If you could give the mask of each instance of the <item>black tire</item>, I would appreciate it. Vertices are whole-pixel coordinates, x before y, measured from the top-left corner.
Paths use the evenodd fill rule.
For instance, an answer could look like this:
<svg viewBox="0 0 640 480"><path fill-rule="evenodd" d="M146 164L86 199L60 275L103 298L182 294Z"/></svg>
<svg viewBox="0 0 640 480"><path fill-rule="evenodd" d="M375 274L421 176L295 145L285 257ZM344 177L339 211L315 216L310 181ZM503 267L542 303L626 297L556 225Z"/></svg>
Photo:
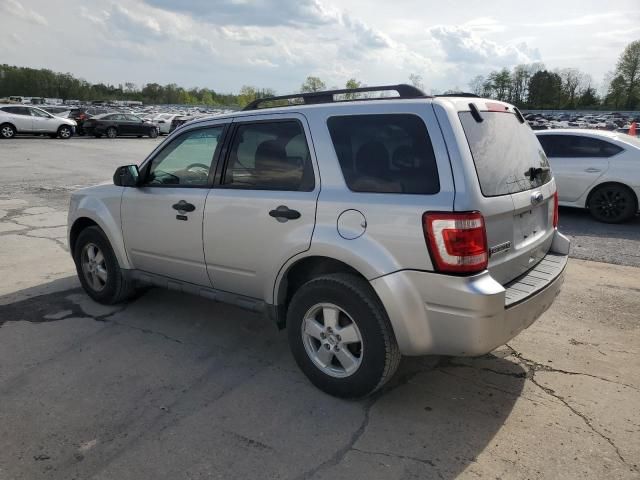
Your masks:
<svg viewBox="0 0 640 480"><path fill-rule="evenodd" d="M62 139L70 139L73 135L73 130L70 126L66 125L61 125L63 126L60 126L57 132L57 136Z"/></svg>
<svg viewBox="0 0 640 480"><path fill-rule="evenodd" d="M610 183L601 185L595 188L589 197L589 211L595 220L605 223L621 223L630 220L636 213L638 209L637 199L633 192L627 187L623 185L614 183Z"/></svg>
<svg viewBox="0 0 640 480"><path fill-rule="evenodd" d="M302 371L317 388L333 396L345 398L358 398L371 394L384 385L394 374L399 364L401 357L388 317L379 300L368 283L355 275L342 273L323 276L311 280L298 289L290 302L287 314L287 324L289 344L294 358ZM332 304L347 314L347 320L355 323L361 336L360 364L354 372L339 379L327 373L314 363L307 351L302 331L305 317L317 304ZM339 318L345 318L343 312ZM355 357L358 353L351 352Z"/></svg>
<svg viewBox="0 0 640 480"><path fill-rule="evenodd" d="M5 124L0 125L0 138L7 139L9 139L14 138L17 132L15 128L12 124L5 123Z"/></svg>
<svg viewBox="0 0 640 480"><path fill-rule="evenodd" d="M108 240L102 230L96 226L91 226L81 231L77 239L74 250L74 259L79 280L87 294L94 300L99 303L108 305L120 303L130 298L135 292L135 287L134 282L123 274L112 248ZM107 276L104 286L99 290L93 287L88 276L85 272L82 265L82 260L85 248L91 245L97 246L99 250L103 255Z"/></svg>
<svg viewBox="0 0 640 480"><path fill-rule="evenodd" d="M157 138L158 136L158 130L154 128L151 128L149 132L149 137L152 138Z"/></svg>
<svg viewBox="0 0 640 480"><path fill-rule="evenodd" d="M110 127L106 129L106 134L108 138L113 139L117 137L117 129L114 127Z"/></svg>

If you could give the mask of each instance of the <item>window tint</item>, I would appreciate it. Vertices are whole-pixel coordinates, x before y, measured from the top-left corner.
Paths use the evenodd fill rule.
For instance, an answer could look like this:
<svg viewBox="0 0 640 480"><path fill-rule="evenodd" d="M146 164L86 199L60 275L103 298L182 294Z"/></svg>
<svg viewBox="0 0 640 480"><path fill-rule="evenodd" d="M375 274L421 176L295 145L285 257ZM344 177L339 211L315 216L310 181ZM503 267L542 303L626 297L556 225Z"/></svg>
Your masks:
<svg viewBox="0 0 640 480"><path fill-rule="evenodd" d="M239 125L234 136L223 184L236 188L281 190L288 191L313 191L315 183L310 155L303 128L298 121L283 121L281 122L267 122Z"/></svg>
<svg viewBox="0 0 640 480"><path fill-rule="evenodd" d="M138 122L142 121L142 119L134 115L128 114L124 115L123 116L126 121Z"/></svg>
<svg viewBox="0 0 640 480"><path fill-rule="evenodd" d="M178 137L163 149L153 160L145 183L151 186L177 186L206 186L208 182L209 171L223 132L223 125L190 131Z"/></svg>
<svg viewBox="0 0 640 480"><path fill-rule="evenodd" d="M615 155L624 149L606 141L585 136L569 135L540 135L539 139L546 153L550 157L570 157L575 158L598 157L609 157Z"/></svg>
<svg viewBox="0 0 640 480"><path fill-rule="evenodd" d="M439 178L433 148L425 125L418 116L406 114L391 114L387 115L360 115L333 117L328 119L328 126L337 156L347 185L352 191L381 193L432 194L440 191Z"/></svg>
<svg viewBox="0 0 640 480"><path fill-rule="evenodd" d="M531 128L526 123L520 123L515 115L511 113L482 111L483 122L477 122L469 112L460 112L459 116L472 154L482 193L487 197L504 195L536 188L550 181L552 177L546 155ZM531 178L529 173L531 168L541 168L540 173Z"/></svg>
<svg viewBox="0 0 640 480"><path fill-rule="evenodd" d="M17 107L4 107L4 111L8 112L13 114L31 116L30 109L26 107L21 107L15 106Z"/></svg>

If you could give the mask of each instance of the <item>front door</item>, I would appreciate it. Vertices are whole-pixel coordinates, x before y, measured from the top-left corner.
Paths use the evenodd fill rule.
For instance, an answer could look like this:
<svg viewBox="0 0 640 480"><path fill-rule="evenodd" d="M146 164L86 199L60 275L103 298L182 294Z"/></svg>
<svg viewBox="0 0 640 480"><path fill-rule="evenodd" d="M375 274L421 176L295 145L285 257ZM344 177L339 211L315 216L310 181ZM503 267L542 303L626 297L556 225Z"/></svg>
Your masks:
<svg viewBox="0 0 640 480"><path fill-rule="evenodd" d="M289 258L309 248L315 222L316 201L320 190L319 179L305 116L291 114L286 116L280 115L245 117L234 120L225 166L221 174L220 185L216 185L207 198L204 222L204 248L208 271L215 288L260 299L267 297L279 269Z"/></svg>
<svg viewBox="0 0 640 480"><path fill-rule="evenodd" d="M59 122L55 120L52 116L45 112L39 109L31 108L30 110L32 115L33 129L34 132L45 132L47 133L56 132L57 127Z"/></svg>
<svg viewBox="0 0 640 480"><path fill-rule="evenodd" d="M135 188L126 188L122 200L122 226L128 258L136 269L200 285L210 286L203 255L202 230L205 201L210 189L210 173L214 167L225 128L223 124L187 130L166 145L149 161L141 168L142 186Z"/></svg>

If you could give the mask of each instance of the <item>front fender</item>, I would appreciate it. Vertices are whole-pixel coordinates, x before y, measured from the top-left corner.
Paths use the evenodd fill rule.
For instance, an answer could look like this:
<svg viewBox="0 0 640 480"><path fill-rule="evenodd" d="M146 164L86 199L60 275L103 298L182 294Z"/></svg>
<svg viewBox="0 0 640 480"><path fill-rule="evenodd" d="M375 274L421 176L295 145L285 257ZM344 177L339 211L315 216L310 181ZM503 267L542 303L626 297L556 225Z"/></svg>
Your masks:
<svg viewBox="0 0 640 480"><path fill-rule="evenodd" d="M121 268L126 269L131 268L126 252L122 232L120 211L121 199L124 188L111 185L103 185L78 191L72 196L68 219L68 238L70 246L70 235L74 224L82 218L90 219L102 229L108 239Z"/></svg>

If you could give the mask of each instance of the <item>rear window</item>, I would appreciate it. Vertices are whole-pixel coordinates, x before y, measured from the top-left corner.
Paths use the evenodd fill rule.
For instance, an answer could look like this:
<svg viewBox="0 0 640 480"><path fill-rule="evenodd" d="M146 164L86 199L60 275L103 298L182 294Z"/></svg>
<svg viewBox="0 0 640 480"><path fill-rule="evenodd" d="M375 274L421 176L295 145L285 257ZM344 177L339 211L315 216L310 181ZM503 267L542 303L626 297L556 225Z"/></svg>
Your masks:
<svg viewBox="0 0 640 480"><path fill-rule="evenodd" d="M472 154L482 193L487 197L504 195L536 188L550 181L552 177L546 155L530 127L525 123L520 123L515 115L511 113L481 111L483 122L477 122L470 112L460 112L459 116ZM542 169L535 176L530 176L531 168Z"/></svg>
<svg viewBox="0 0 640 480"><path fill-rule="evenodd" d="M358 192L420 194L434 194L440 191L439 179L434 152L425 124L418 116L407 114L390 114L386 115L358 115L333 117L328 119L328 127L345 180L350 190Z"/></svg>

